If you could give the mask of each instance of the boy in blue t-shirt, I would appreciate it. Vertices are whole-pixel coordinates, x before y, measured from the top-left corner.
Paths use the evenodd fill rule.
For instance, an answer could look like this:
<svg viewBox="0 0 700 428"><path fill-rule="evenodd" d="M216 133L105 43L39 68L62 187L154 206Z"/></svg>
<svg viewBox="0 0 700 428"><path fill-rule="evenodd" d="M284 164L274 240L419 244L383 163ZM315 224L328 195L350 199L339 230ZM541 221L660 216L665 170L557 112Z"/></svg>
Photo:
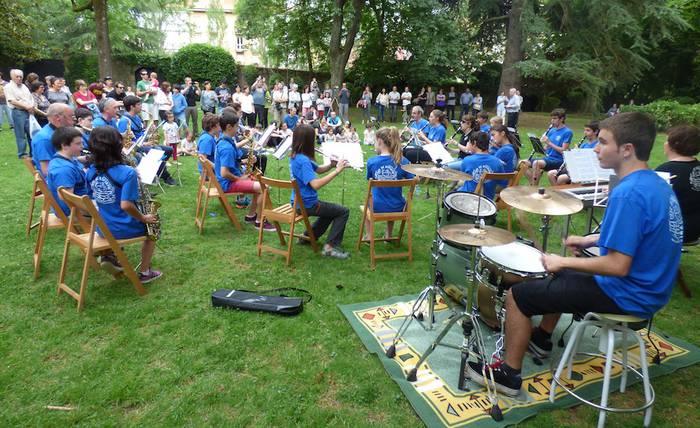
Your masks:
<svg viewBox="0 0 700 428"><path fill-rule="evenodd" d="M110 126L101 126L92 130L90 143L93 150L93 164L89 169L86 175L86 179L90 186L93 198L103 219L111 234L117 239L128 239L146 235L145 223L155 223L159 220L156 215L141 213L135 204L139 199L139 188L138 175L135 169L122 163L122 138L117 129ZM151 260L155 247L155 240L146 239L143 244L140 271L138 275L142 283L148 283L162 276L162 272L151 269ZM101 266L112 273L124 270L113 255L101 256ZM103 231L98 229L98 233L103 235Z"/></svg>
<svg viewBox="0 0 700 428"><path fill-rule="evenodd" d="M598 121L592 121L584 126L584 138L579 144L578 149L594 149L598 143L598 137L599 125ZM565 164L562 164L562 166L555 170L550 170L547 175L550 184L555 185L562 185L571 183L567 168Z"/></svg>
<svg viewBox="0 0 700 428"><path fill-rule="evenodd" d="M412 179L414 175L403 170L401 166L411 164L402 154L400 136L396 128L383 128L375 133L375 149L378 155L368 159L366 176L367 180L393 180ZM400 187L372 188L372 207L366 207L376 213L402 212L407 204ZM393 231L394 221L388 221L387 226L386 238L391 238ZM362 239L369 239L369 219L365 223L365 235Z"/></svg>
<svg viewBox="0 0 700 428"><path fill-rule="evenodd" d="M478 125L480 131L488 134L490 133L491 127L489 123L489 116L487 112L483 111L481 111L476 115Z"/></svg>
<svg viewBox="0 0 700 428"><path fill-rule="evenodd" d="M504 364L492 369L497 390L512 396L517 394L522 384L521 375L522 360L527 349L540 359L550 355L552 348L551 336L561 313L601 313L628 314L647 319L663 307L670 299L679 265L683 235L683 226L680 207L671 187L653 171L649 170L647 164L656 134L654 122L651 116L636 111L613 116L600 123L599 143L595 148L602 168L612 168L621 180L611 193L603 220L600 235L569 236L565 245L576 254L583 249L596 245L600 247L600 256L584 258L542 255L543 266L556 276L514 285L506 298L506 351ZM470 362L468 370L472 380L484 385L480 363ZM538 327L533 330L530 318L535 315L544 315Z"/></svg>
<svg viewBox="0 0 700 428"><path fill-rule="evenodd" d="M53 158L49 163L47 177L47 185L57 203L66 216L70 215L70 209L62 199L58 193L58 188L63 187L68 191L80 196L89 194L85 174L81 164L75 159L81 154L82 148L82 135L75 127L63 127L57 129L52 136L52 143L56 152Z"/></svg>
<svg viewBox="0 0 700 428"><path fill-rule="evenodd" d="M206 156L207 159L213 162L215 161L216 141L221 130L219 122L219 116L211 113L205 113L202 119L202 125L203 131L200 135L197 142L197 153ZM198 160L198 168L201 175L203 170L201 163Z"/></svg>
<svg viewBox="0 0 700 428"><path fill-rule="evenodd" d="M528 165L533 170L528 170L527 175L531 184L536 185L539 181L542 171L557 170L563 163L563 152L568 149L573 137L573 132L565 125L566 117L565 110L557 108L551 112L551 127L546 131L541 140L546 151L545 158L528 161Z"/></svg>
<svg viewBox="0 0 700 428"><path fill-rule="evenodd" d="M472 180L465 181L463 186L457 191L474 192L482 176L487 173L504 173L503 163L496 157L488 153L489 147L489 138L488 134L481 132L472 133L468 147L473 154L464 158L459 169L460 170L472 176ZM489 180L484 183L482 191L483 195L492 200L494 200L496 188L499 182L493 180Z"/></svg>

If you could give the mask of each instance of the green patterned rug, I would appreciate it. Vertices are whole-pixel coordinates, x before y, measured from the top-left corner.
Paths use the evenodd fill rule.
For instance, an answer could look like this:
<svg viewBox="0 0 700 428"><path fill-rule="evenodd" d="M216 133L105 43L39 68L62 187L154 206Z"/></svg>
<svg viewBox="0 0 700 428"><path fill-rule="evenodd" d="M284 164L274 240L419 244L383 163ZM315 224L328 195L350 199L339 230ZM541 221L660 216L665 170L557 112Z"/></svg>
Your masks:
<svg viewBox="0 0 700 428"><path fill-rule="evenodd" d="M551 379L549 360L538 366L527 355L523 369L523 386L519 397L513 399L499 395L504 421L496 422L488 414L490 403L484 389L476 384L468 382L469 392L462 391L457 388L461 352L440 345L423 366L418 369L417 382L410 383L405 378L445 323L449 314L443 301L437 305L436 326L432 331L426 331L415 321L397 347L397 356L393 359L386 358L385 349L390 345L405 315L410 312L415 296L400 296L381 301L338 306L369 351L376 354L393 380L398 384L421 419L430 427L500 427L515 424L544 410L569 407L579 403L559 389L554 405L548 401ZM641 330L646 343L651 377L657 377L700 362L700 348L654 330L651 334ZM583 357L575 361L572 379L565 379L576 392L590 400L598 401L601 394L604 358ZM455 345L462 343L462 329L457 325L447 334L445 342ZM587 339L578 350L593 352L597 350L598 340L592 337L592 330L586 332ZM563 316L553 337L556 341L570 321L570 316ZM618 391L620 367L614 365L611 391ZM650 361L656 353L650 341L655 343L661 354L662 362L659 366ZM630 361L634 367L639 367L639 361L633 358L638 345L630 346ZM555 346L553 361L558 361L563 349ZM493 346L495 339L486 338L486 347ZM493 334L490 330L482 329L485 337ZM631 374L628 378L629 383L636 381L636 377Z"/></svg>

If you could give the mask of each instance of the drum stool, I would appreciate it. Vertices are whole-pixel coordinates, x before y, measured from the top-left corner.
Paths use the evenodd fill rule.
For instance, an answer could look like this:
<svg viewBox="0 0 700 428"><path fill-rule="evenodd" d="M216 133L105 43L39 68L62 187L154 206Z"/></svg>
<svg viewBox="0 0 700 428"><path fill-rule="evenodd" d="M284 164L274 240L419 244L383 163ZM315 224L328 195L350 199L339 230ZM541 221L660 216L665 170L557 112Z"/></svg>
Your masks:
<svg viewBox="0 0 700 428"><path fill-rule="evenodd" d="M645 411L644 424L645 428L650 425L655 394L650 382L645 344L640 334L628 326L629 323L640 323L646 320L634 316L613 314L602 314L589 312L575 328L562 356L552 380L549 399L554 403L557 386L561 387L570 395L582 402L600 410L598 421L598 428L604 427L607 412L629 413ZM561 378L564 369L568 365L567 376L570 380L573 366L573 360L576 355L586 355L595 357L602 356L606 358L604 373L603 389L600 403L596 404L581 397L568 388ZM608 406L608 400L613 362L621 365L622 371L620 382L620 392L625 393L628 370L632 372L642 379L645 398L645 404L635 408L614 408ZM586 352L579 352L577 348L588 326L593 326L599 329L600 336L599 349L601 354ZM633 336L639 344L639 359L641 366L641 373L628 364L628 350L627 339L629 335ZM614 357L616 331L621 334L622 342L622 362Z"/></svg>

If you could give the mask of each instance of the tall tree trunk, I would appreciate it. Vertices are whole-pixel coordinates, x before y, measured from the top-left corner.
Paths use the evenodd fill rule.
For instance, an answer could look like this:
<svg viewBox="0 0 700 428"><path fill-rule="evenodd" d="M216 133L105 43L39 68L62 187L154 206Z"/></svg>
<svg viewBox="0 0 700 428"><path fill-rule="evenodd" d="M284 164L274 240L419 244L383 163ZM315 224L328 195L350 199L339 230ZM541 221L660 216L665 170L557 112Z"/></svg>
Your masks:
<svg viewBox="0 0 700 428"><path fill-rule="evenodd" d="M305 38L304 43L304 48L306 52L307 59L307 63L308 71L312 74L314 70L313 65L313 59L311 47L311 41L310 36L308 31L304 33ZM307 0L303 0L300 2L300 6L303 11L302 19L304 27L308 29L310 26L308 10L308 4Z"/></svg>
<svg viewBox="0 0 700 428"><path fill-rule="evenodd" d="M332 87L340 86L344 78L345 69L359 28L362 11L364 0L352 0L353 9L353 15L349 30L345 36L345 44L342 43L343 31L343 15L344 8L348 2L347 0L336 0L334 13L331 24L331 37L329 49L331 84Z"/></svg>
<svg viewBox="0 0 700 428"><path fill-rule="evenodd" d="M98 52L98 59L100 78L113 75L112 55L111 42L110 44L107 10L107 0L93 0L92 3L95 17L97 46Z"/></svg>
<svg viewBox="0 0 700 428"><path fill-rule="evenodd" d="M510 88L520 89L521 81L521 76L519 71L513 66L523 59L522 42L522 27L521 18L523 6L525 0L513 0L508 19L508 23L506 35L506 45L501 77L499 87L499 93L503 91L507 93Z"/></svg>

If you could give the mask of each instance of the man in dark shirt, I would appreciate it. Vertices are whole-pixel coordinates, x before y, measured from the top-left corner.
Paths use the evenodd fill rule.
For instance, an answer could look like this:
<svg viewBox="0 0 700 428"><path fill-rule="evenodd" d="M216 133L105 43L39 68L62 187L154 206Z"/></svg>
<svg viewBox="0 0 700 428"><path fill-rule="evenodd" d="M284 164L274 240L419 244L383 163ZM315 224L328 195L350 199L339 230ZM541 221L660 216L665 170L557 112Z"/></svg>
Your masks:
<svg viewBox="0 0 700 428"><path fill-rule="evenodd" d="M185 77L185 85L181 92L184 97L185 97L187 104L185 111L185 121L190 120L191 122L191 128L194 132L194 135L198 135L198 114L196 105L197 97L200 95L199 82L194 82L194 86L193 86L191 77Z"/></svg>
<svg viewBox="0 0 700 428"><path fill-rule="evenodd" d="M700 129L693 126L680 126L669 129L664 147L664 151L668 161L656 168L656 171L669 173L671 177L670 181L679 203L684 223L684 243L696 241L700 238L700 163L696 157L700 149Z"/></svg>
<svg viewBox="0 0 700 428"><path fill-rule="evenodd" d="M125 86L123 82L117 82L117 83L113 90L107 93L106 97L114 99L118 101L118 112L120 116L124 112L123 101L126 95L125 90Z"/></svg>

